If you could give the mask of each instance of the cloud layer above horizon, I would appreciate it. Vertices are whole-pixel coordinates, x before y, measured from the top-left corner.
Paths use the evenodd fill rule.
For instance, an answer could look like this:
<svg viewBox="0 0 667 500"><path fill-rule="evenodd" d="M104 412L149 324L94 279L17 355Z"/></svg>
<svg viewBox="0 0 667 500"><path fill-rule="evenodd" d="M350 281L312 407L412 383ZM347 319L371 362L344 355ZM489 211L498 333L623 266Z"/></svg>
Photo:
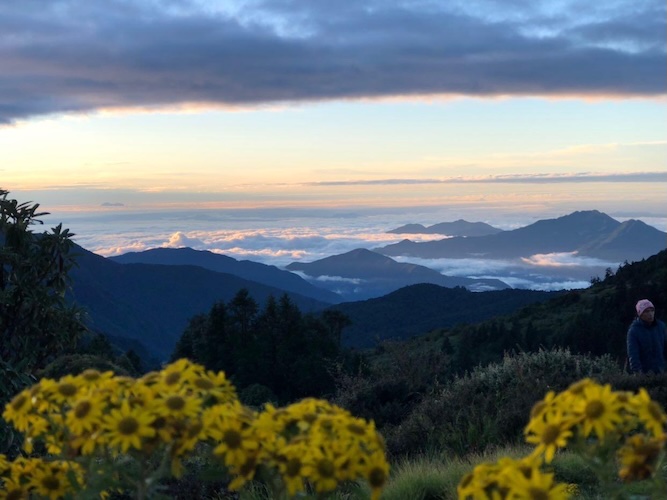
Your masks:
<svg viewBox="0 0 667 500"><path fill-rule="evenodd" d="M422 1L362 0L351 2L281 1L125 0L4 0L0 5L0 125L41 115L130 108L176 108L197 105L228 107L337 99L395 98L405 96L494 96L523 95L600 97L665 96L667 67L665 34L666 8L663 0L644 0L595 2L511 0Z"/></svg>

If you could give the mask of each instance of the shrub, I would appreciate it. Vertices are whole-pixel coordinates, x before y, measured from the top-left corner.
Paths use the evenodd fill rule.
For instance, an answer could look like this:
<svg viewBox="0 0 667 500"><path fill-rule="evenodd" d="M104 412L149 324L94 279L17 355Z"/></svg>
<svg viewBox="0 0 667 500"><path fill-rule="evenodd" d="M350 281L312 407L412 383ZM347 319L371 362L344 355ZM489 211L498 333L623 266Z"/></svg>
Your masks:
<svg viewBox="0 0 667 500"><path fill-rule="evenodd" d="M439 391L424 398L401 424L391 429L383 429L391 453L395 455L413 454L438 449L460 454L484 450L488 445L502 445L519 441L531 407L548 390L562 390L575 381L585 377L595 377L603 381L619 374L619 369L610 357L593 358L582 355L575 355L563 349L506 355L502 362L475 369L470 373L455 379Z"/></svg>
<svg viewBox="0 0 667 500"><path fill-rule="evenodd" d="M68 374L74 375L78 375L88 369L94 369L102 372L112 370L116 375L127 376L131 375L126 370L116 364L101 356L86 354L70 354L61 356L49 364L43 369L37 372L38 378L53 378L55 379L63 377Z"/></svg>

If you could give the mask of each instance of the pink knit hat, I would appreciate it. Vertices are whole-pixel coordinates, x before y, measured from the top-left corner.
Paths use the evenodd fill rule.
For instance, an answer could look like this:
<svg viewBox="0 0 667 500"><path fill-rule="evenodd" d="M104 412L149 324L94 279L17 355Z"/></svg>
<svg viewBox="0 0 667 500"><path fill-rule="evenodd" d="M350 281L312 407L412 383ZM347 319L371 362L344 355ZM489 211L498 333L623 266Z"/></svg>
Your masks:
<svg viewBox="0 0 667 500"><path fill-rule="evenodd" d="M636 307L636 311L638 316L642 316L641 315L645 310L649 308L654 308L655 310L653 303L651 302L647 299L642 299L637 302Z"/></svg>

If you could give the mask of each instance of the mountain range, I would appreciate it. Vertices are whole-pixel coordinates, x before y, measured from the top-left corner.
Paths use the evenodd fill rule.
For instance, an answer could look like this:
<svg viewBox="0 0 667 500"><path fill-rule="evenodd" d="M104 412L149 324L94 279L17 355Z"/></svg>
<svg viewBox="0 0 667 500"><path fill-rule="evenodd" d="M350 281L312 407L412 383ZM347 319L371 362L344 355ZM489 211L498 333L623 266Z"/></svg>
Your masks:
<svg viewBox="0 0 667 500"><path fill-rule="evenodd" d="M465 237L459 236L435 241L415 242L408 239L373 250L388 256L405 256L429 259L442 258L473 258L500 259L528 257L535 254L574 252L578 255L618 262L641 260L657 253L667 247L667 234L638 220L628 220L622 223L599 211L580 211L554 219L540 220L530 225L513 230L483 236Z"/></svg>
<svg viewBox="0 0 667 500"><path fill-rule="evenodd" d="M340 302L340 296L326 289L314 286L295 274L278 268L272 265L268 265L247 260L240 261L225 255L203 250L197 250L186 248L157 248L139 252L131 252L109 258L110 260L123 264L187 265L193 265L216 272L232 274L241 278L312 298L329 303Z"/></svg>
<svg viewBox="0 0 667 500"><path fill-rule="evenodd" d="M287 293L295 305L305 312L321 310L331 304L314 298L246 279L233 274L213 271L197 265L122 264L95 254L77 246L73 250L77 264L70 272L72 283L71 299L84 309L88 318L87 322L90 329L117 337L124 337L140 341L159 359L166 359L171 353L176 342L193 316L208 312L214 303L221 301L229 302L242 288L248 289L250 295L261 307L270 296L278 298Z"/></svg>
<svg viewBox="0 0 667 500"><path fill-rule="evenodd" d="M288 270L301 272L311 279L326 283L348 300L362 300L387 294L406 286L422 283L429 283L447 287L464 287L474 291L499 290L511 287L500 280L492 279L445 276L436 270L420 265L408 263L400 263L382 254L366 249L359 248L346 253L325 258L310 263L294 262L286 266Z"/></svg>
<svg viewBox="0 0 667 500"><path fill-rule="evenodd" d="M449 236L483 236L502 232L503 230L492 226L483 222L469 222L461 219L451 222L446 222L440 223L426 227L421 224L409 224L387 231L387 233L398 234L437 234Z"/></svg>
<svg viewBox="0 0 667 500"><path fill-rule="evenodd" d="M358 249L309 263L291 263L286 270L249 261L240 261L224 255L184 248L175 249L161 248L109 258L102 257L77 246L74 251L78 265L71 271L73 300L86 311L90 328L117 338L141 342L159 359L166 359L191 318L208 311L218 301L228 302L242 289L246 289L261 308L270 296L278 298L286 293L301 311L317 313L331 307L338 308L354 320L344 336L347 345L367 346L379 339L409 336L434 327L509 312L527 303L541 301L547 295L533 290L513 290L502 280L446 276L425 266L399 262L377 251ZM666 234L639 221L619 222L597 211L575 213L556 219L539 221L523 228L481 236L454 237L429 243L403 242L380 249L382 253L397 252L403 245L421 255L442 255L442 245L449 256L485 255L491 258L575 250L584 255L606 256L621 261L642 259L667 247ZM471 290L496 290L477 294Z"/></svg>

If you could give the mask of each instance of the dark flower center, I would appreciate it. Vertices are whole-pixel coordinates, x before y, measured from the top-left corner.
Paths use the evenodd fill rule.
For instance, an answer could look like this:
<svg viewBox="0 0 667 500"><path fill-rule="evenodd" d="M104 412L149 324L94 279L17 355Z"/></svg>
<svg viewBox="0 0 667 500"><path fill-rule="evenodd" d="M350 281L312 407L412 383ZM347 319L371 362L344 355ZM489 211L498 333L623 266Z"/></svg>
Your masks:
<svg viewBox="0 0 667 500"><path fill-rule="evenodd" d="M174 385L178 383L180 381L181 377L181 373L179 372L173 372L168 374L165 378L165 383L168 385Z"/></svg>
<svg viewBox="0 0 667 500"><path fill-rule="evenodd" d="M317 464L317 470L320 475L325 478L330 478L334 476L335 470L334 464L328 459L324 458L319 460Z"/></svg>
<svg viewBox="0 0 667 500"><path fill-rule="evenodd" d="M41 481L42 486L46 489L50 491L57 491L60 487L60 481L56 476L50 475L48 476L44 476Z"/></svg>
<svg viewBox="0 0 667 500"><path fill-rule="evenodd" d="M528 489L529 498L532 500L548 500L549 496L548 492L540 488L532 487Z"/></svg>
<svg viewBox="0 0 667 500"><path fill-rule="evenodd" d="M240 447L242 442L242 436L238 431L234 430L226 430L223 436L223 441L227 446L228 448L232 449L236 449Z"/></svg>
<svg viewBox="0 0 667 500"><path fill-rule="evenodd" d="M364 435L365 431L364 427L360 425L354 423L347 425L347 429L352 433L358 435Z"/></svg>
<svg viewBox="0 0 667 500"><path fill-rule="evenodd" d="M545 427L541 435L541 439L544 444L549 445L553 444L558 438L560 434L560 429L558 426L550 424Z"/></svg>
<svg viewBox="0 0 667 500"><path fill-rule="evenodd" d="M300 472L302 465L302 461L298 458L291 458L287 463L286 468L286 472L287 476L292 477L298 476Z"/></svg>
<svg viewBox="0 0 667 500"><path fill-rule="evenodd" d="M74 384L68 383L63 383L58 385L58 392L62 395L66 397L70 397L76 394L77 390L77 388Z"/></svg>
<svg viewBox="0 0 667 500"><path fill-rule="evenodd" d="M139 423L133 416L128 416L120 420L117 427L119 432L124 435L130 435L135 434L139 427Z"/></svg>
<svg viewBox="0 0 667 500"><path fill-rule="evenodd" d="M387 478L385 471L379 467L375 467L370 470L368 477L368 481L372 488L378 488L382 487L385 483Z"/></svg>
<svg viewBox="0 0 667 500"><path fill-rule="evenodd" d="M591 419L597 419L603 415L605 410L605 406L600 400L594 400L589 402L586 406L585 411L586 416Z"/></svg>
<svg viewBox="0 0 667 500"><path fill-rule="evenodd" d="M662 421L663 417L663 415L662 411L660 407L656 402L652 401L651 401L648 406L648 411L652 418L656 420L657 421Z"/></svg>
<svg viewBox="0 0 667 500"><path fill-rule="evenodd" d="M173 411L177 411L182 410L185 406L185 401L183 397L176 395L171 395L166 401L166 405L169 409Z"/></svg>
<svg viewBox="0 0 667 500"><path fill-rule="evenodd" d="M81 419L85 418L90 412L92 406L90 402L85 400L80 402L75 406L74 410L74 414L76 418Z"/></svg>
<svg viewBox="0 0 667 500"><path fill-rule="evenodd" d="M98 380L100 377L100 372L96 370L92 369L86 369L82 374L83 377L86 381L91 382Z"/></svg>
<svg viewBox="0 0 667 500"><path fill-rule="evenodd" d="M196 387L203 390L210 390L214 388L214 384L209 380L201 377L196 379L194 383L195 383Z"/></svg>
<svg viewBox="0 0 667 500"><path fill-rule="evenodd" d="M25 395L21 394L14 398L14 399L11 404L11 406L14 411L18 411L27 403L28 399Z"/></svg>

